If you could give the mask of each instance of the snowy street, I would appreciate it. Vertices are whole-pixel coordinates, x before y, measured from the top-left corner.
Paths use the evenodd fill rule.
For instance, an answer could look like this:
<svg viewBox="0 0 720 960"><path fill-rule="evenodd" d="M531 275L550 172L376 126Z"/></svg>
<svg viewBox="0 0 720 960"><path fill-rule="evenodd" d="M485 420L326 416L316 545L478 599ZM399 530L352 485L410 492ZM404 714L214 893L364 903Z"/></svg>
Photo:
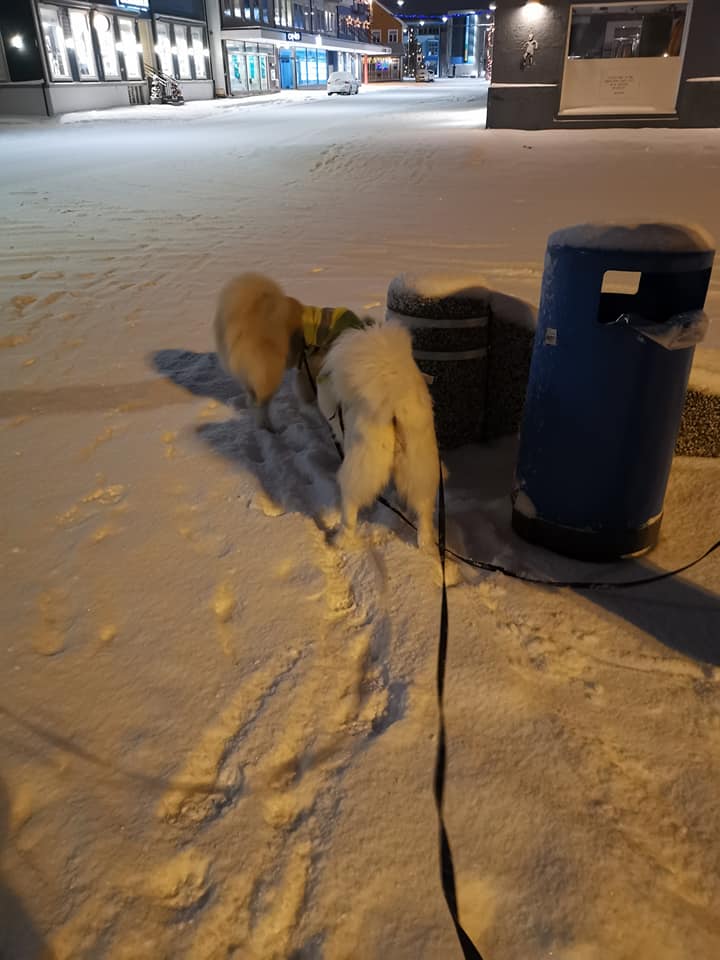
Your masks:
<svg viewBox="0 0 720 960"><path fill-rule="evenodd" d="M363 516L364 551L331 546L324 531L338 521L337 458L325 423L299 406L288 384L273 404L274 435L257 430L239 389L218 370L211 327L216 296L227 278L247 270L266 272L302 302L345 306L381 319L388 283L402 271L478 274L489 286L537 304L547 235L561 226L593 220L664 220L700 223L720 242L720 130L485 131L485 83L461 79L364 87L355 97L327 97L324 92L115 111L24 122L0 117L0 475L2 479L0 610L0 957L4 960L454 960L462 955L440 889L432 776L436 745L435 665L440 599L432 565L395 517L378 504ZM717 554L679 578L633 591L594 594L546 589L468 570L449 594L447 823L454 854L462 920L486 960L709 960L720 955L720 561ZM466 447L448 455L449 544L466 554L544 577L624 580L690 562L720 536L720 460L675 459L659 547L641 562L599 566L567 561L522 543L509 530L514 439L485 448ZM714 322L699 358L720 377L720 264L716 263L706 307Z"/></svg>

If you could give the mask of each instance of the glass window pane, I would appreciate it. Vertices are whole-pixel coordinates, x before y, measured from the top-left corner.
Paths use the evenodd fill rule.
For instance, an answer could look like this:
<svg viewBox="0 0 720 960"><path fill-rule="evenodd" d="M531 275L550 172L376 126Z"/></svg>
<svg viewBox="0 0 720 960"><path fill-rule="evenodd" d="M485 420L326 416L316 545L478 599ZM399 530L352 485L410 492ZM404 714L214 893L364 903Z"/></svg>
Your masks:
<svg viewBox="0 0 720 960"><path fill-rule="evenodd" d="M156 53L159 60L161 73L171 77L175 77L171 40L170 42L169 24L162 22L156 22Z"/></svg>
<svg viewBox="0 0 720 960"><path fill-rule="evenodd" d="M9 81L9 75L2 38L0 34L0 82L5 82Z"/></svg>
<svg viewBox="0 0 720 960"><path fill-rule="evenodd" d="M569 59L610 59L676 57L680 54L686 15L686 3L676 0L672 3L623 4L573 8L568 54Z"/></svg>
<svg viewBox="0 0 720 960"><path fill-rule="evenodd" d="M192 75L190 67L190 59L187 38L187 27L175 24L173 30L180 77L182 79L190 79Z"/></svg>
<svg viewBox="0 0 720 960"><path fill-rule="evenodd" d="M118 60L112 19L104 14L97 12L93 16L93 25L96 35L101 59L104 78L108 80L120 79Z"/></svg>
<svg viewBox="0 0 720 960"><path fill-rule="evenodd" d="M71 75L67 55L64 35L59 20L58 11L56 7L41 6L39 10L41 25L51 78L55 80L71 79Z"/></svg>
<svg viewBox="0 0 720 960"><path fill-rule="evenodd" d="M81 10L69 9L69 17L78 72L80 79L97 79L97 71L88 16L86 12Z"/></svg>
<svg viewBox="0 0 720 960"><path fill-rule="evenodd" d="M118 24L120 35L120 46L123 54L127 78L130 79L141 79L142 75L138 50L138 43L135 32L134 21L124 18L118 18Z"/></svg>
<svg viewBox="0 0 720 960"><path fill-rule="evenodd" d="M315 51L310 51L309 49L307 56L307 81L309 85L313 85L317 84L317 60Z"/></svg>
<svg viewBox="0 0 720 960"><path fill-rule="evenodd" d="M195 77L198 79L207 79L207 74L206 63L204 49L204 32L202 27L191 27L191 39L195 70Z"/></svg>

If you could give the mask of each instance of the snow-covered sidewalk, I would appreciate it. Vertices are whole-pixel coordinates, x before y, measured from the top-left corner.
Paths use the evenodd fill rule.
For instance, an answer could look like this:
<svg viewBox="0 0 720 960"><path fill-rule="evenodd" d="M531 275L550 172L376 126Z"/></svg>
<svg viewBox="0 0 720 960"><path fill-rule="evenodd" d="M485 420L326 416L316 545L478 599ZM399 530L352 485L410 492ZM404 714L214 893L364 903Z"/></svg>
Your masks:
<svg viewBox="0 0 720 960"><path fill-rule="evenodd" d="M602 217L693 219L720 236L717 182L720 131L484 132L468 120L484 106L477 87L460 82L434 90L289 104L195 124L68 124L3 130L0 463L3 490L0 676L0 951L11 960L31 960L45 944L59 960L273 960L453 960L460 955L440 891L432 784L436 723L434 676L440 598L431 567L396 519L379 505L366 515L367 550L343 552L324 533L337 518L336 457L323 422L298 409L289 388L277 399L275 436L257 432L212 354L211 319L218 287L236 271L262 268L303 301L345 305L381 316L388 281L403 270L475 269L504 291L536 300L546 236L556 226ZM553 591L471 572L450 594L447 819L456 862L462 918L487 960L686 960L720 955L720 562L712 559L676 581L616 595ZM600 568L571 563L522 544L507 529L514 442L465 449L449 456L450 542L468 554L551 576L627 577L688 561L719 535L720 464L679 458L673 467L661 545L645 562ZM708 308L720 305L716 271Z"/></svg>

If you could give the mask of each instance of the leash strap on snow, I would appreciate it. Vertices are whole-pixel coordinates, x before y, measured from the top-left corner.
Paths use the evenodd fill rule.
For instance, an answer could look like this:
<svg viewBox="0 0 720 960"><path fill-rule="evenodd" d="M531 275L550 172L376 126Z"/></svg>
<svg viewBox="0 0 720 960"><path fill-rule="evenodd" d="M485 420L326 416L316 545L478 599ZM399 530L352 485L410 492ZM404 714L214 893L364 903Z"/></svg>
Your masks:
<svg viewBox="0 0 720 960"><path fill-rule="evenodd" d="M445 556L450 556L454 559L480 570L497 573L522 582L549 587L596 591L623 589L647 585L680 575L698 564L720 548L720 539L697 558L680 567L647 577L624 581L565 581L533 577L487 561L481 561L466 557L445 546L443 536L443 571ZM416 525L411 521L396 507L380 495L379 502L402 520L414 530ZM317 387L310 370L305 349L301 358L314 393L317 398ZM444 491L441 464L440 481L440 494L442 498L442 507L440 521L443 525L443 534L445 526ZM340 459L344 459L344 454L331 429L332 438Z"/></svg>
<svg viewBox="0 0 720 960"><path fill-rule="evenodd" d="M439 825L439 846L442 889L465 960L484 960L459 920L454 866L449 839L443 815L443 802L447 756L447 743L444 710L444 688L448 643L448 633L449 621L445 570L446 548L446 531L444 487L441 464L439 489L438 546L442 577L442 594L437 666L438 732L438 740L434 776L434 793Z"/></svg>
<svg viewBox="0 0 720 960"><path fill-rule="evenodd" d="M461 924L458 909L454 862L443 814L443 805L447 760L447 740L444 710L444 689L448 644L449 620L445 564L447 555L478 569L499 573L517 580L537 585L592 590L607 590L645 585L676 576L695 566L720 548L720 539L696 559L676 569L649 577L619 582L587 581L558 581L531 577L489 562L479 561L465 557L448 548L446 544L446 515L444 482L441 461L438 497L438 547L442 577L442 591L436 678L438 706L438 741L433 782L435 803L438 817L441 882L444 896L465 960L483 960L482 956ZM381 495L378 501L415 530L415 525L396 507ZM305 351L303 353L304 368L317 398L317 387L311 373ZM344 453L331 428L332 438L340 459L344 460ZM342 411L338 408L339 421L343 432Z"/></svg>
<svg viewBox="0 0 720 960"><path fill-rule="evenodd" d="M480 570L497 573L530 584L549 587L596 591L621 589L647 585L680 575L703 561L720 548L720 539L695 559L677 568L647 577L623 581L565 581L533 577L491 562L476 560L458 553L446 546L445 555ZM412 529L416 529L415 524L404 515L399 509L380 496L378 501L390 510Z"/></svg>

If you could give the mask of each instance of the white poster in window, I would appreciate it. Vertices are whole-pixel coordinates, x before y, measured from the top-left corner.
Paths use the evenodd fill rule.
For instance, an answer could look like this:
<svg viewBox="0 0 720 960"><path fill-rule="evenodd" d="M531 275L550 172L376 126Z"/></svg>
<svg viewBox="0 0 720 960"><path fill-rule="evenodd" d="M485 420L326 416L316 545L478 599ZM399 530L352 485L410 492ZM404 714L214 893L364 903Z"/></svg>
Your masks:
<svg viewBox="0 0 720 960"><path fill-rule="evenodd" d="M97 80L97 71L88 16L86 12L81 10L69 9L69 17L79 78L83 80Z"/></svg>
<svg viewBox="0 0 720 960"><path fill-rule="evenodd" d="M51 79L56 80L71 80L71 75L66 50L65 37L59 22L58 8L40 5L39 11L44 42Z"/></svg>
<svg viewBox="0 0 720 960"><path fill-rule="evenodd" d="M118 60L112 19L103 13L96 12L93 16L93 25L96 34L102 65L104 80L115 80L120 78Z"/></svg>
<svg viewBox="0 0 720 960"><path fill-rule="evenodd" d="M128 79L142 79L142 74L138 49L138 43L135 31L134 21L123 18L118 18L118 25L121 39L120 44L123 55L125 65L126 75Z"/></svg>
<svg viewBox="0 0 720 960"><path fill-rule="evenodd" d="M169 32L169 24L157 21L156 26L157 43L156 44L156 51L160 64L160 71L170 77L175 77L172 49Z"/></svg>
<svg viewBox="0 0 720 960"><path fill-rule="evenodd" d="M193 56L195 71L195 77L198 79L207 79L207 72L205 59L203 29L200 27L191 27L191 37Z"/></svg>
<svg viewBox="0 0 720 960"><path fill-rule="evenodd" d="M175 49L178 62L179 74L181 79L191 79L192 75L191 71L189 51L187 40L187 27L183 25L175 24L173 28L175 43Z"/></svg>

